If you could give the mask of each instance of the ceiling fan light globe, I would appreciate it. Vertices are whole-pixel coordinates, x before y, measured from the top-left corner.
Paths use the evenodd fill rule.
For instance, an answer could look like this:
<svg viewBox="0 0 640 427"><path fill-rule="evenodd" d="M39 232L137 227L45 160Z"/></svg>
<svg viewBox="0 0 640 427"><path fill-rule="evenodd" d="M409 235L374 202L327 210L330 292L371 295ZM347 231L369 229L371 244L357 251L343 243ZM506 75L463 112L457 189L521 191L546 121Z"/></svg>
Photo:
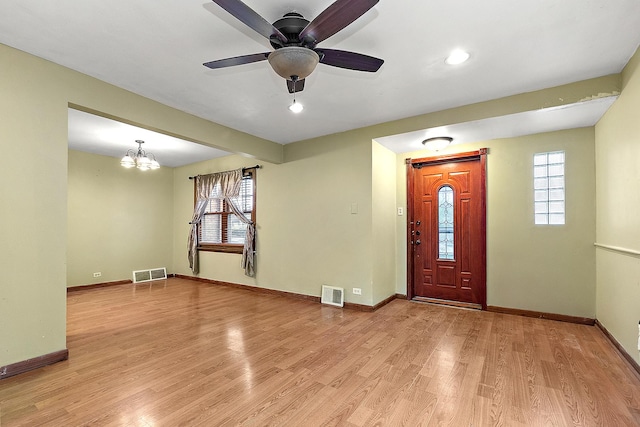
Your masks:
<svg viewBox="0 0 640 427"><path fill-rule="evenodd" d="M299 80L304 79L312 73L317 65L320 58L316 52L308 48L292 46L280 48L269 54L268 61L275 72L282 77L289 80L294 76Z"/></svg>

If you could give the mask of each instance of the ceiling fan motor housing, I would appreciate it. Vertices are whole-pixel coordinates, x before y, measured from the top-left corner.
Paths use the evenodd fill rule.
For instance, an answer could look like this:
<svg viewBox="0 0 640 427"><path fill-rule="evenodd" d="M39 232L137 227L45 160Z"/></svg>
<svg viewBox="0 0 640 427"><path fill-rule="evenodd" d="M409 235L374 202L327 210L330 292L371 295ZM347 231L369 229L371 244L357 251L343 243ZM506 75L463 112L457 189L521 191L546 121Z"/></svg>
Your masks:
<svg viewBox="0 0 640 427"><path fill-rule="evenodd" d="M284 43L276 37L270 37L270 43L274 49L278 49L284 46L302 46L302 41L298 39L300 32L310 23L301 14L294 12L289 12L280 19L274 22L273 26L279 30L287 39L287 43Z"/></svg>

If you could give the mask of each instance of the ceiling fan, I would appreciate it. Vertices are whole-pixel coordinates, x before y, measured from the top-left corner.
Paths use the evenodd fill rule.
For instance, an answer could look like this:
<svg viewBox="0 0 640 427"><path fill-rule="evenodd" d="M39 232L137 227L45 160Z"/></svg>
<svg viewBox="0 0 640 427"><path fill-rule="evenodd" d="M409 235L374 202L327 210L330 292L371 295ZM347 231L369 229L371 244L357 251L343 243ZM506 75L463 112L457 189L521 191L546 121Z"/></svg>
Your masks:
<svg viewBox="0 0 640 427"><path fill-rule="evenodd" d="M243 23L269 40L275 51L240 56L207 62L202 65L212 69L222 68L268 60L275 72L286 79L288 91L294 93L303 91L305 78L312 73L318 63L358 71L375 72L380 68L384 61L378 58L353 52L333 49L317 48L317 44L335 34L356 20L374 6L380 0L337 0L310 22L297 12L288 13L272 24L270 23L240 0L212 0L217 4Z"/></svg>

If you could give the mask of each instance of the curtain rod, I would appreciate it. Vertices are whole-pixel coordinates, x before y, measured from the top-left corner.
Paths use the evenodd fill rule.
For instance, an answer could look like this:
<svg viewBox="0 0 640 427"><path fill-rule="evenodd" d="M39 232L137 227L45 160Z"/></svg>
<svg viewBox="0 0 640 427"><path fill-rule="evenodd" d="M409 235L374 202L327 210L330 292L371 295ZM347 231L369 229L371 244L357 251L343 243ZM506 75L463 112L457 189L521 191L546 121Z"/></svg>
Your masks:
<svg viewBox="0 0 640 427"><path fill-rule="evenodd" d="M250 167L246 167L242 168L242 171L253 169L258 169L262 167L261 165L257 165ZM191 180L196 178L198 176L190 176L187 178Z"/></svg>

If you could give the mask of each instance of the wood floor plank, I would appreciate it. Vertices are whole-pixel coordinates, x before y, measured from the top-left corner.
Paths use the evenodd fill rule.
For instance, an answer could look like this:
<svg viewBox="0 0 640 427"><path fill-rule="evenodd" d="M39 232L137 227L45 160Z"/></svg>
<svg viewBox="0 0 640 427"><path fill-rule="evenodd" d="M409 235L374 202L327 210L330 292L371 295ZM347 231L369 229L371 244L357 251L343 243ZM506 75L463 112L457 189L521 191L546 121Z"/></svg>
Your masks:
<svg viewBox="0 0 640 427"><path fill-rule="evenodd" d="M137 285L129 284L71 292L67 299L68 360L0 381L0 427L26 426L374 426L640 426L640 380L597 327L396 300L372 313L330 307L311 302L181 279L171 279Z"/></svg>

